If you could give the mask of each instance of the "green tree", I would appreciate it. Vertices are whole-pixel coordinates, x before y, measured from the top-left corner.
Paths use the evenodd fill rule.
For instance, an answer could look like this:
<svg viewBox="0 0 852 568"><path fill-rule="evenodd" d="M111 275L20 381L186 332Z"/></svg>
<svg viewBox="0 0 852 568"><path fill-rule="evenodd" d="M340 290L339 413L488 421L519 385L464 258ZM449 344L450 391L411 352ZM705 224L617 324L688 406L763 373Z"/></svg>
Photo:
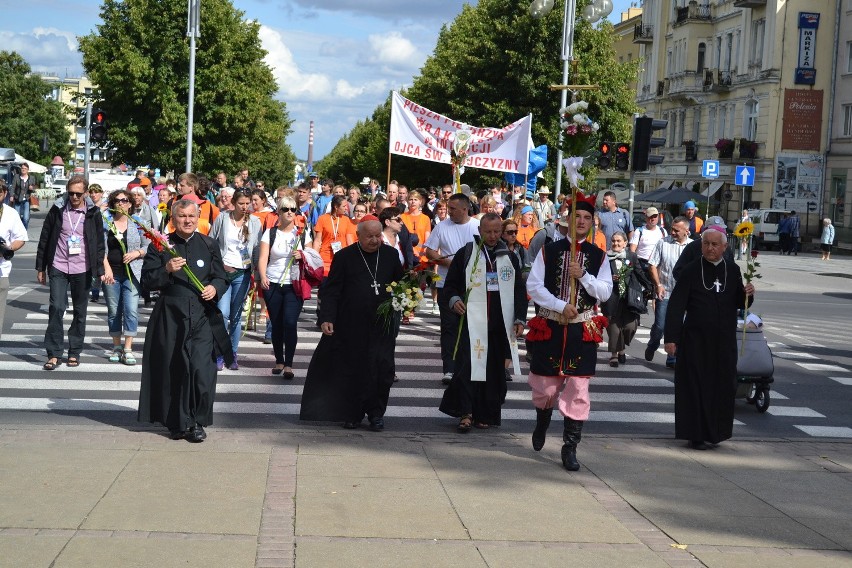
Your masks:
<svg viewBox="0 0 852 568"><path fill-rule="evenodd" d="M555 177L555 161L559 128L559 94L548 87L562 81L562 63L558 56L562 33L563 2L558 0L551 14L540 20L532 19L527 13L528 0L480 0L476 6L467 5L451 24L442 28L434 50L405 96L431 110L477 126L503 126L529 113L533 115L532 137L535 144L547 144L550 150L546 181L551 184ZM578 19L574 39L574 55L579 61L577 72L569 81L573 84L598 84L600 90L583 92L582 98L590 103L588 114L601 124L600 138L610 140L629 140L632 113L636 110L635 94L629 87L637 72L637 62L620 63L616 60L612 25L606 22L596 27ZM364 175L382 175L386 171L390 108L387 100L370 119L358 124L319 165L347 177L359 178ZM443 183L450 180L450 166L393 156L392 177L414 184ZM472 186L490 183L501 175L496 172L468 168L462 180ZM372 169L355 172L347 163L359 151ZM369 132L382 138L371 138L369 145L353 147L352 141L363 139ZM594 169L588 168L588 186L593 185ZM581 1L576 8L579 14L586 3Z"/></svg>
<svg viewBox="0 0 852 568"><path fill-rule="evenodd" d="M96 31L78 39L85 69L98 88L98 106L108 113L109 141L115 148L114 162L155 165L163 169L185 170L189 53L189 40L185 37L187 13L185 0L105 0L101 10L101 22ZM201 5L201 38L197 39L193 145L193 170L211 174L223 169L230 175L247 166L254 177L269 180L270 185L288 179L293 170L294 155L285 141L292 128L285 103L274 99L277 88L271 69L262 61L266 53L260 45L258 23L245 20L243 12L236 10L230 0L205 0ZM150 17L157 15L157 26L151 30Z"/></svg>
<svg viewBox="0 0 852 568"><path fill-rule="evenodd" d="M17 52L0 51L0 147L12 148L19 154L30 160L47 165L56 154L66 159L69 155L69 133L67 129L68 122L63 104L50 98L52 87L36 75L30 74L31 68ZM47 152L43 151L43 142L46 135L48 142Z"/></svg>

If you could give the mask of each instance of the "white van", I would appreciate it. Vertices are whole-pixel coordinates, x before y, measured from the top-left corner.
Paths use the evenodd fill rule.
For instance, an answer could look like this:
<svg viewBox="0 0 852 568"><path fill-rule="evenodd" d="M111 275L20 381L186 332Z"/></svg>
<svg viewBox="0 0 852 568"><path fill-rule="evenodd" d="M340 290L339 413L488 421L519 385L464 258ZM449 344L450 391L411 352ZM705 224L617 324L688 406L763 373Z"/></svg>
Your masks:
<svg viewBox="0 0 852 568"><path fill-rule="evenodd" d="M789 214L790 210L772 209L749 210L749 215L751 220L754 225L754 232L752 246L754 250L758 250L762 247L766 250L771 250L773 246L779 246L778 225L784 215Z"/></svg>

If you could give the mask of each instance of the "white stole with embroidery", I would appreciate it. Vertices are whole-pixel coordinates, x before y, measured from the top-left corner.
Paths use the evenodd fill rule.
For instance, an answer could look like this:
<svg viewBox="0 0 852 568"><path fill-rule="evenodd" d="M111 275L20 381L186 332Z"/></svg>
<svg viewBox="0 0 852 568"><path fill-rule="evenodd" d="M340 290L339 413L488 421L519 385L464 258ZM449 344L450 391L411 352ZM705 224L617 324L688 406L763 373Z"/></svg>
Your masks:
<svg viewBox="0 0 852 568"><path fill-rule="evenodd" d="M466 281L471 289L466 307L471 363L471 381L486 381L488 342L488 309L486 283L486 259L485 252L481 252L475 275L471 274L476 257L472 254L465 269ZM514 290L516 273L508 254L497 254L496 259L496 267L503 320L510 346L514 373L520 375L520 368L517 341L513 331L514 317Z"/></svg>

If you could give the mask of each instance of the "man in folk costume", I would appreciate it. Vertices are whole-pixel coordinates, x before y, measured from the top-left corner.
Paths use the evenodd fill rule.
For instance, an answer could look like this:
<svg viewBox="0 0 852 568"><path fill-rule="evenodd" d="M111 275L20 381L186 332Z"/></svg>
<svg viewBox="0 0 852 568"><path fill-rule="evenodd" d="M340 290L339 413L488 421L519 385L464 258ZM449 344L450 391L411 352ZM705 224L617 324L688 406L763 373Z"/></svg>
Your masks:
<svg viewBox="0 0 852 568"><path fill-rule="evenodd" d="M366 414L371 431L384 430L383 419L394 377L394 353L399 325L390 325L377 316L378 307L392 296L387 289L392 282L398 282L404 274L397 250L382 243L382 226L374 215L366 215L357 226L357 242L334 255L328 277L319 292L321 329L323 334L309 364L300 409L300 419L308 421L338 421L347 429L358 428Z"/></svg>
<svg viewBox="0 0 852 568"><path fill-rule="evenodd" d="M702 257L686 266L678 278L668 303L665 324L665 351L672 357L677 356L675 367L675 438L688 440L691 448L698 450L708 450L707 442L715 444L730 438L732 434L736 391L737 343L736 334L738 309L743 308L748 297L749 304L753 300L754 288L752 284L743 285L740 269L735 263L726 259L724 254L728 247L725 227L717 225L706 226L701 238Z"/></svg>
<svg viewBox="0 0 852 568"><path fill-rule="evenodd" d="M579 469L576 453L584 421L588 418L590 406L588 388L590 378L594 376L597 359L597 346L602 340L602 331L607 325L605 317L595 315L595 304L608 300L613 284L609 263L604 252L586 240L593 223L595 197L576 192L576 204L569 205L569 214L558 221L564 226L573 223L574 242L571 236L545 245L534 261L527 283L527 291L537 306L537 315L529 323L527 350L531 358L529 380L537 416L536 426L532 436L533 447L537 452L543 447L553 408L557 406L564 419L563 445L561 455L564 467L572 472Z"/></svg>
<svg viewBox="0 0 852 568"><path fill-rule="evenodd" d="M479 231L480 237L457 252L449 268L445 282L445 292L450 307L457 315L465 317L455 359L455 371L440 405L441 412L461 419L457 430L468 433L472 424L481 429L501 425L501 408L507 394L504 361L509 358L513 360L516 373L520 373L517 345L517 339L523 332L527 308L526 293L517 256L511 253L501 239L502 219L495 213L487 213L480 220ZM465 295L469 288L470 292L465 301Z"/></svg>

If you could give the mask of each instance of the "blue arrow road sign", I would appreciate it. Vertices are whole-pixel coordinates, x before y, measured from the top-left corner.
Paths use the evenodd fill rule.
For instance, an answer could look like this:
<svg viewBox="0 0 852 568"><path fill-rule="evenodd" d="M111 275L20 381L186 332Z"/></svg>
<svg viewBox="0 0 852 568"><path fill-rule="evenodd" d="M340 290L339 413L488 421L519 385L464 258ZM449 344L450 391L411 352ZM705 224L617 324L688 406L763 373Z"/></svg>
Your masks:
<svg viewBox="0 0 852 568"><path fill-rule="evenodd" d="M736 169L735 180L735 184L743 186L754 186L755 174L755 168L750 166L737 166Z"/></svg>
<svg viewBox="0 0 852 568"><path fill-rule="evenodd" d="M702 170L702 177L709 178L715 178L719 177L719 160L704 160Z"/></svg>

